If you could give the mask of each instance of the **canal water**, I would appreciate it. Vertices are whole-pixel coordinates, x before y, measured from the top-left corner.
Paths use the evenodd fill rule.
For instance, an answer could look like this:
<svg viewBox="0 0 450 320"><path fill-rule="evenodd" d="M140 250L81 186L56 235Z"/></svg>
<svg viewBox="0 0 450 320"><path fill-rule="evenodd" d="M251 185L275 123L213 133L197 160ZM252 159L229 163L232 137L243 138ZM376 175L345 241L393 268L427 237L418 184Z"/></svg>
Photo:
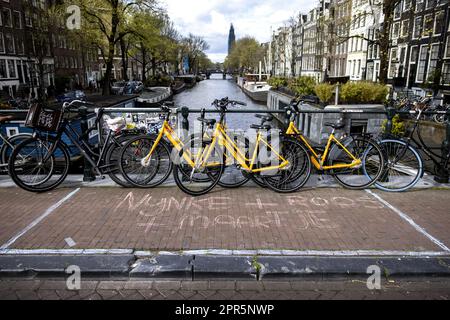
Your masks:
<svg viewBox="0 0 450 320"><path fill-rule="evenodd" d="M210 104L216 99L220 99L226 97L230 99L245 102L248 106L229 106L229 110L250 109L256 109L264 112L268 107L264 104L259 104L253 101L248 96L247 97L230 76L227 80L223 80L222 74L212 74L210 79L199 82L195 87L186 90L179 94L174 96L175 107L187 107L191 109L199 109L203 108L210 109L216 109ZM251 124L260 122L251 114L228 114L226 119L228 128L244 130L248 129ZM192 114L189 118L190 123L200 116L198 114ZM214 118L218 119L218 114L206 114L206 118Z"/></svg>

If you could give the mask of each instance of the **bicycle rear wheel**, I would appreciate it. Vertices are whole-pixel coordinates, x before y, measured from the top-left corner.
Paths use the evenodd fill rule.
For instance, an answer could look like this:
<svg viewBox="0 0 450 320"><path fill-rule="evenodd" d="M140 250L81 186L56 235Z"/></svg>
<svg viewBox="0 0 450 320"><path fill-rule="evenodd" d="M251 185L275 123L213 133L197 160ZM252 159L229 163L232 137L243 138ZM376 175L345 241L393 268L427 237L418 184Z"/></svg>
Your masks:
<svg viewBox="0 0 450 320"><path fill-rule="evenodd" d="M383 151L377 143L370 139L363 137L350 137L350 140L344 144L345 147L353 156L362 161L362 163L351 168L333 169L330 172L337 182L346 188L350 189L359 190L367 188L371 186L379 179L383 172L384 168L384 158ZM329 165L331 166L339 164L351 164L353 159L341 147L335 146L330 155Z"/></svg>
<svg viewBox="0 0 450 320"><path fill-rule="evenodd" d="M13 181L22 189L33 192L44 192L49 191L55 188L63 182L67 176L70 164L70 156L65 146L53 138L49 136L41 139L40 137L26 139L16 146L9 159L8 170Z"/></svg>
<svg viewBox="0 0 450 320"><path fill-rule="evenodd" d="M229 150L224 150L225 154L225 168L218 183L219 186L226 188L237 188L247 183L250 179L250 177L246 175L239 165L233 157L228 151ZM183 145L188 146L189 149L192 149L201 144L203 140L201 134L192 134L189 140L184 142ZM249 140L242 136L236 136L233 140L238 147L240 151L245 151L248 157ZM179 167L180 171L186 169L189 173L191 168L189 167L182 168L184 167ZM205 177L204 183L210 180L209 177Z"/></svg>
<svg viewBox="0 0 450 320"><path fill-rule="evenodd" d="M9 144L5 142L4 141L0 149L1 160L0 164L4 164L7 165L10 157L13 151L14 147L20 143L21 142L32 137L31 134L18 134L8 139ZM13 147L9 146L12 145Z"/></svg>
<svg viewBox="0 0 450 320"><path fill-rule="evenodd" d="M139 136L131 139L122 147L119 163L119 169L126 181L138 188L153 188L158 186L166 181L172 170L173 166L171 160L171 153L169 148L164 141L160 141L156 147L151 157L146 161L144 160L150 152L155 142L156 142L155 137L146 135L144 136Z"/></svg>
<svg viewBox="0 0 450 320"><path fill-rule="evenodd" d="M302 144L296 140L288 138L283 138L281 141L280 155L289 162L288 166L277 170L278 172L274 175L268 175L260 174L262 179L269 188L279 193L289 193L297 191L305 185L311 174L311 161L308 152Z"/></svg>
<svg viewBox="0 0 450 320"><path fill-rule="evenodd" d="M414 187L421 178L423 176L424 170L423 160L415 148L403 141L391 139L389 140L382 140L380 144L384 152L386 164L385 165L385 169L382 175L375 185L378 189L390 192L402 192Z"/></svg>
<svg viewBox="0 0 450 320"><path fill-rule="evenodd" d="M120 137L114 138L106 153L105 162L106 170L109 176L114 182L123 187L127 188L133 185L127 181L120 172L119 163L122 147L132 136L118 136Z"/></svg>
<svg viewBox="0 0 450 320"><path fill-rule="evenodd" d="M178 187L184 192L192 196L201 196L211 191L219 182L223 173L225 168L223 151L217 146L212 150L210 144L205 144L203 143L193 148L185 147L184 154L190 154L190 160L189 162L182 154L178 153L174 161L173 176ZM194 163L197 165L193 168L190 161Z"/></svg>

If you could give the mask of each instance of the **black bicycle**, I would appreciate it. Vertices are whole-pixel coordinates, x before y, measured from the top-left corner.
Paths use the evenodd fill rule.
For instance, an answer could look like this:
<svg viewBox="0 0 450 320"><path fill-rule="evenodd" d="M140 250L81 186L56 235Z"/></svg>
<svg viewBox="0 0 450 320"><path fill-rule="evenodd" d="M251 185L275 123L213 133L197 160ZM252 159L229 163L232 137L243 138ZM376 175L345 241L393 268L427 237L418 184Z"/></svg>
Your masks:
<svg viewBox="0 0 450 320"><path fill-rule="evenodd" d="M421 134L420 123L425 108L418 107L415 112L416 117L406 137L401 138L391 135L385 135L379 142L385 154L386 159L385 171L380 179L375 183L376 187L382 190L390 192L400 192L405 191L414 187L424 175L425 168L423 159L420 151L427 156L427 160L431 160L434 164L436 173L440 166L449 167L450 153L444 154L438 154L437 149L442 149L427 146ZM442 115L447 116L446 111L440 111ZM416 132L417 140L415 137Z"/></svg>
<svg viewBox="0 0 450 320"><path fill-rule="evenodd" d="M19 143L12 153L8 165L8 171L13 181L22 189L33 192L44 192L54 189L62 183L67 176L71 162L69 148L62 139L64 133L90 164L95 175L100 177L107 173L113 181L122 186L128 187L129 185L120 174L117 164L118 155L122 146L134 132L122 134L110 129L105 138L98 149L89 143L89 135L95 130L100 130L100 121L103 115L103 109L98 109L95 125L80 135L76 131L73 126L73 118L69 117L70 113L80 113L79 106L94 106L86 102L77 100L68 103L64 103L61 110L53 110L36 105L31 108L27 116L26 125L35 129L32 137Z"/></svg>

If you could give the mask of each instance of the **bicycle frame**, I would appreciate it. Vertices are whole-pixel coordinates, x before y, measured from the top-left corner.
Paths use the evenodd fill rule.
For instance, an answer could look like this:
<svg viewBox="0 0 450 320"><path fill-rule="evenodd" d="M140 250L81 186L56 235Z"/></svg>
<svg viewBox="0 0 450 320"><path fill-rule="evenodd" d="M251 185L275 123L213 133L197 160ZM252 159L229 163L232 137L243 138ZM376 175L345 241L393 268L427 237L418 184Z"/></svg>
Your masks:
<svg viewBox="0 0 450 320"><path fill-rule="evenodd" d="M330 135L323 154L319 154L310 144L307 139L303 136L292 121L291 121L286 132L286 134L295 136L301 140L311 153L311 161L315 167L319 170L327 170L348 168L352 168L361 164L362 163L361 159L356 158L334 135L334 130ZM333 143L341 147L352 160L352 163L338 163L334 165L330 166L326 166L325 164L330 152L331 147Z"/></svg>
<svg viewBox="0 0 450 320"><path fill-rule="evenodd" d="M57 132L55 138L56 142L49 151L47 155L43 160L44 162L47 161L56 149L61 141L63 132L64 134L65 132L69 139L81 153L94 169L99 176L103 173L100 170L104 168L100 164L105 154L108 145L111 139L112 131L108 132L106 140L101 149L100 155L92 150L91 146L83 139L80 139L80 137L67 120L63 120L61 126ZM93 158L98 158L97 163Z"/></svg>
<svg viewBox="0 0 450 320"><path fill-rule="evenodd" d="M166 119L149 153L144 159L145 162L148 162L161 140L166 137L178 152L184 151L183 152L182 156L191 167L194 168L209 166L216 166L218 162L207 162L211 155L217 144L223 147L230 152L232 156L244 170L254 173L277 169L281 169L287 166L289 162L279 155L267 141L262 136L260 132L258 132L256 143L256 147L254 151L251 159L247 159L240 149L228 135L227 135L225 126L220 123L216 125L212 139L206 148L202 149L196 156L193 162L190 150L184 150L184 145ZM264 144L272 151L276 154L281 163L280 165L254 169L256 163L260 144Z"/></svg>

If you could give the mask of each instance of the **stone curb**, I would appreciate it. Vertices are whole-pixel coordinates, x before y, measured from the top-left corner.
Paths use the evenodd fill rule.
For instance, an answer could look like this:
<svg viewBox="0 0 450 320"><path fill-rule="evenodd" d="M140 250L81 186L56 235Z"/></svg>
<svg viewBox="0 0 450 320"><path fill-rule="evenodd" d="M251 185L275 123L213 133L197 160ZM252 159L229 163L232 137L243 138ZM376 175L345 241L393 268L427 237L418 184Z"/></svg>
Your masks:
<svg viewBox="0 0 450 320"><path fill-rule="evenodd" d="M450 276L450 256L434 257L338 257L270 256L223 256L197 255L157 255L138 259L134 254L110 255L0 255L0 277L47 276L67 277L66 269L70 266L79 266L82 275L90 277L123 277L133 279L166 279L191 280L236 279L243 280L298 279L308 277L338 277L361 276L367 277L369 266L378 266L382 276L387 277L420 276L435 276L446 277Z"/></svg>

